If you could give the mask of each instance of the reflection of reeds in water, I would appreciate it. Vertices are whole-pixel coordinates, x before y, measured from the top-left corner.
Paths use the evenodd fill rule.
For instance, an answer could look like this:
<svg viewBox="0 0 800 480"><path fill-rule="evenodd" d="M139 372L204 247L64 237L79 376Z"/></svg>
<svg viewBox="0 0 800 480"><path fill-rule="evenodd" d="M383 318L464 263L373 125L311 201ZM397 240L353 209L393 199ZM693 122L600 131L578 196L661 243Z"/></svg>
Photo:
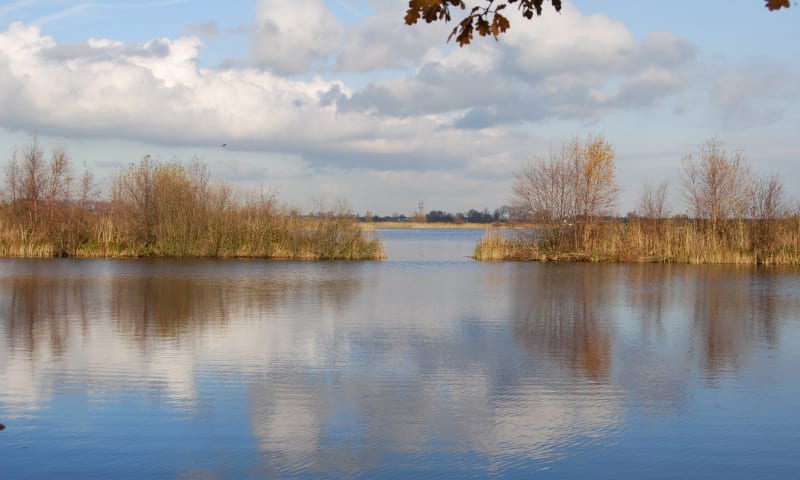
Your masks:
<svg viewBox="0 0 800 480"><path fill-rule="evenodd" d="M800 265L800 217L790 217L785 219L762 221L732 220L720 223L715 230L701 222L686 220L635 220L626 223L612 222L596 225L592 230L586 248L576 248L574 244L567 242L557 249L545 243L547 236L515 235L490 230L476 246L474 257L479 260L529 260L584 261L663 263Z"/></svg>
<svg viewBox="0 0 800 480"><path fill-rule="evenodd" d="M326 304L339 308L346 306L359 287L358 281L348 277L312 280L297 278L262 278L248 277L232 281L225 281L215 278L203 279L175 276L122 279L113 282L110 295L111 314L121 332L143 341L163 337L182 338L195 336L208 329L224 328L234 319L254 315L260 317L274 313L275 309L284 308L294 294L323 296L328 300Z"/></svg>
<svg viewBox="0 0 800 480"><path fill-rule="evenodd" d="M691 330L708 380L715 381L727 372L740 370L746 363L746 359L754 352L753 345L760 341L773 348L777 347L778 331L778 319L796 312L800 302L792 296L783 296L774 291L775 285L785 281L779 267L754 270L750 268L733 266L704 269L697 272L692 276L691 292L693 299L686 304L691 310ZM782 270L789 275L796 276L796 271Z"/></svg>
<svg viewBox="0 0 800 480"><path fill-rule="evenodd" d="M179 339L200 337L208 330L217 331L228 327L232 321L246 317L263 317L292 302L292 296L299 295L321 298L320 302L336 310L345 309L360 287L359 279L335 273L331 278L305 278L289 272L279 275L261 275L262 270L237 275L235 271L214 266L212 275L199 273L181 262L170 264L148 262L141 273L131 274L124 269L107 279L63 276L62 274L25 276L0 280L0 334L6 334L11 350L21 349L26 352L49 351L58 355L79 336L86 335L96 325L107 325L110 319L120 337L144 343L166 339ZM178 273L148 272L147 265L164 267ZM181 273L182 268L195 273ZM264 265L252 261L251 265Z"/></svg>
<svg viewBox="0 0 800 480"><path fill-rule="evenodd" d="M777 290L781 285L786 286L786 278L796 276L797 269L783 267L709 266L705 267L644 265L608 266L583 264L551 265L519 265L513 280L512 314L515 337L534 355L544 355L592 380L606 379L610 375L615 341L614 332L618 313L613 306L625 292L625 310L638 319L637 327L643 336L640 348L646 350L649 343L667 344L669 335L677 333L678 356L687 355L687 361L696 361L710 379L742 367L760 341L774 348L780 336L778 319L790 317L800 308L800 301L794 296Z"/></svg>
<svg viewBox="0 0 800 480"><path fill-rule="evenodd" d="M609 273L576 266L567 270L544 272L540 270L519 269L519 276L515 281L513 312L515 338L522 342L532 353L541 354L564 363L566 367L595 381L606 380L610 374L612 361L612 325L603 299L615 295L610 289L615 283L605 276Z"/></svg>

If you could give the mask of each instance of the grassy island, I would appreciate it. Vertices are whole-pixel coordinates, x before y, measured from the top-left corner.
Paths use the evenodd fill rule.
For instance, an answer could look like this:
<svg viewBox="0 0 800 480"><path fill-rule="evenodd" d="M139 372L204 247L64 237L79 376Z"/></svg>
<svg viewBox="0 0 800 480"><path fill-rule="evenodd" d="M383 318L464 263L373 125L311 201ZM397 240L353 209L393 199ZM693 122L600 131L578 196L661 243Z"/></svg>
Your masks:
<svg viewBox="0 0 800 480"><path fill-rule="evenodd" d="M488 232L476 247L474 258L482 260L594 261L738 264L800 264L800 207L792 207L785 197L779 175L761 176L748 165L741 150L730 155L716 139L710 140L682 159L682 194L687 210L686 214L670 215L667 207L668 187L666 182L654 187L645 182L637 209L622 219L612 214L620 191L615 179L614 150L604 139L598 136L583 142L577 138L551 153L549 157L534 159L516 173L513 185L514 210L519 219L537 225L526 232Z"/></svg>
<svg viewBox="0 0 800 480"><path fill-rule="evenodd" d="M476 247L474 257L479 260L508 260L671 263L800 265L800 215L772 221L736 220L722 222L715 231L706 222L680 218L662 219L649 219L635 218L624 221L608 221L594 226L586 248L576 246L570 241L554 242L552 237L574 238L574 230L580 230L580 226L566 225L557 232L550 230L513 231L509 230L489 230Z"/></svg>
<svg viewBox="0 0 800 480"><path fill-rule="evenodd" d="M54 149L48 160L35 140L22 151L16 151L6 169L6 179L0 203L0 257L234 257L284 259L382 259L384 255L378 237L362 231L355 217L344 212L325 212L307 216L279 204L273 195L236 193L227 183L211 181L206 165L198 160L186 165L176 162L162 163L147 156L118 173L111 182L106 199L101 196L89 169L74 177L67 153L62 149Z"/></svg>

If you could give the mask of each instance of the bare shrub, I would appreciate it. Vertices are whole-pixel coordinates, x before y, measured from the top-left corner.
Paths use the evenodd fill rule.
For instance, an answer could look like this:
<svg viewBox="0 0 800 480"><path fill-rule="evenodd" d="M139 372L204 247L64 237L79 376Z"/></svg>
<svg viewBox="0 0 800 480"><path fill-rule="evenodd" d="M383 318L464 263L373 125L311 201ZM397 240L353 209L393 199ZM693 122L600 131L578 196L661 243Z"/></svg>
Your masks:
<svg viewBox="0 0 800 480"><path fill-rule="evenodd" d="M543 244L550 249L576 248L583 249L589 248L593 226L601 217L610 214L618 199L619 191L615 175L615 155L613 149L602 136L588 138L585 144L576 138L564 145L558 150L553 150L547 158L535 158L515 174L512 189L512 207L530 220L541 223ZM568 245L569 233L572 233L572 244Z"/></svg>

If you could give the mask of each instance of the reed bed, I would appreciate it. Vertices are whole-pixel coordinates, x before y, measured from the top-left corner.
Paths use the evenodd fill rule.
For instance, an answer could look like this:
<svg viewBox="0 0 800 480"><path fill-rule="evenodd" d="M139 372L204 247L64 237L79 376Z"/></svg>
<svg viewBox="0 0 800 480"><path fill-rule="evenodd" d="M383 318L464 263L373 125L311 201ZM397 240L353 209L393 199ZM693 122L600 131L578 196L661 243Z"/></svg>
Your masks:
<svg viewBox="0 0 800 480"><path fill-rule="evenodd" d="M555 247L546 240L551 237L539 231L526 233L490 230L477 244L473 257L479 260L520 260L662 263L800 265L800 215L785 218L763 221L738 219L721 222L713 229L706 222L689 220L635 220L628 222L608 222L594 225L585 248L575 248L574 243L564 242ZM567 231L566 238L572 237Z"/></svg>
<svg viewBox="0 0 800 480"><path fill-rule="evenodd" d="M78 258L169 257L247 258L322 260L336 259L349 260L380 259L385 258L378 236L361 231L355 218L337 217L310 217L276 214L269 218L254 222L232 223L229 230L200 229L191 236L156 236L149 242L127 234L124 223L118 223L102 214L98 214L88 226L93 230L74 243L55 240L44 235L33 236L20 234L0 226L0 257L74 257Z"/></svg>
<svg viewBox="0 0 800 480"><path fill-rule="evenodd" d="M186 257L296 259L321 260L333 259L356 260L385 258L378 235L363 232L356 217L345 212L328 212L306 215L278 204L274 196L265 194L247 194L236 192L228 185L210 180L204 164L159 163L145 157L142 161L131 165L114 179L107 199L98 198L85 183L82 192L75 188L62 188L50 197L24 191L29 182L7 185L0 208L0 257ZM70 177L50 178L51 166L46 166L39 177L44 185L38 187L37 192L55 191ZM12 164L8 177L13 180L16 173L25 174L24 169L14 173Z"/></svg>

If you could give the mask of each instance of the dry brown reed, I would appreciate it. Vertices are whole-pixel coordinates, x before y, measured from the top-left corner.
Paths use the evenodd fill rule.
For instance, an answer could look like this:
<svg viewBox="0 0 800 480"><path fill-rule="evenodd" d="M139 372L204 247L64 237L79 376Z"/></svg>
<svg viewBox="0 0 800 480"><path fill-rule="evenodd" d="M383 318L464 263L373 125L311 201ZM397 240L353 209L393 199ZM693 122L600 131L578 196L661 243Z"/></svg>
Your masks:
<svg viewBox="0 0 800 480"><path fill-rule="evenodd" d="M586 248L554 250L544 241L547 237L534 232L522 233L489 231L476 247L474 257L479 260L595 261L616 262L677 263L712 264L754 264L775 265L800 264L800 215L796 214L785 218L770 220L767 225L763 221L749 220L735 220L719 221L715 232L702 221L674 219L651 221L637 219L627 222L617 221L598 224L592 231Z"/></svg>
<svg viewBox="0 0 800 480"><path fill-rule="evenodd" d="M342 212L306 216L279 205L273 195L237 193L226 183L211 181L205 165L196 161L188 165L175 162L162 163L146 157L119 173L113 180L110 200L87 201L92 185L86 184L75 190L69 184L48 198L25 188L25 170L12 165L7 169L15 184L6 186L0 210L0 256L31 257L71 256L76 257L240 257L286 259L379 259L385 257L378 237L362 231L355 216ZM69 177L69 167L61 154L57 170L41 160L43 156L34 143L15 165L30 166L29 157L35 159L33 180L48 186ZM60 177L51 179L51 172L57 172Z"/></svg>

